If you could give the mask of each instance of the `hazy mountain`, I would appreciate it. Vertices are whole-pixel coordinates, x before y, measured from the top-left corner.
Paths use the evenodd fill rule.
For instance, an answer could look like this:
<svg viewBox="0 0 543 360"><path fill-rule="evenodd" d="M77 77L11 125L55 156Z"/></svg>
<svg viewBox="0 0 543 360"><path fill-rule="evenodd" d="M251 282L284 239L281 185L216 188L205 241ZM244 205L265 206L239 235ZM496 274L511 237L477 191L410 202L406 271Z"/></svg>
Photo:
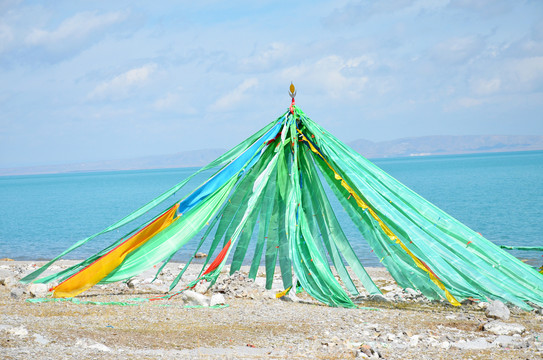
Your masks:
<svg viewBox="0 0 543 360"><path fill-rule="evenodd" d="M201 150L186 151L170 155L161 155L122 160L115 160L96 162L89 162L68 164L56 165L49 165L29 167L5 168L0 168L0 176L9 175L43 174L54 173L78 172L99 171L129 170L146 169L176 168L185 167L199 167L207 164L225 152L225 149L207 149Z"/></svg>
<svg viewBox="0 0 543 360"><path fill-rule="evenodd" d="M412 156L437 155L477 153L543 150L543 136L532 136L475 135L471 136L432 136L405 138L389 141L377 142L361 139L350 142L347 144L367 158L399 157ZM17 175L97 171L149 169L191 167L197 167L205 165L224 153L225 149L206 149L202 150L186 151L171 155L153 156L124 160L117 160L58 165L11 168L0 168L0 176L9 175Z"/></svg>
<svg viewBox="0 0 543 360"><path fill-rule="evenodd" d="M374 142L362 139L356 140L347 144L367 158L400 157L409 156L438 155L475 153L496 152L527 151L534 150L543 150L543 136L532 136L473 135L469 136L432 136L405 138L395 140L379 142Z"/></svg>

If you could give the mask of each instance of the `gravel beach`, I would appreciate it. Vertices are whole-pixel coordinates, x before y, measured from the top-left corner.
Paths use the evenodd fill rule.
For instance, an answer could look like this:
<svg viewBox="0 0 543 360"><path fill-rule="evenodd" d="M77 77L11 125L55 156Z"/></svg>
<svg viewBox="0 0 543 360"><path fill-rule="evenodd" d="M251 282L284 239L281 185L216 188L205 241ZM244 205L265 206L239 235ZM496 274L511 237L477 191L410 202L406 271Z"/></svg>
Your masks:
<svg viewBox="0 0 543 360"><path fill-rule="evenodd" d="M429 302L415 290L398 288L384 268L368 268L368 273L383 291L384 297L370 297L362 293L356 299L359 309L334 308L322 305L303 292L278 299L274 295L283 289L280 277L276 276L272 290L266 290L263 268L254 282L247 278L248 267L231 275L226 267L213 288L202 285L168 299L144 301L164 295L170 283L184 265L176 263L167 264L155 282L151 282L157 269L152 269L128 282L96 286L77 297L78 303L67 301L33 302L27 301L44 297L48 286L19 284L18 280L45 262L0 261L0 344L2 359L134 359L282 359L286 358L319 359L543 359L543 317L541 308L528 312L496 302L488 303L467 303L460 307L454 307L444 302ZM185 284L196 277L201 266L192 264L181 282ZM62 260L53 266L48 273L55 272L75 262ZM125 305L96 305L97 302L117 302Z"/></svg>

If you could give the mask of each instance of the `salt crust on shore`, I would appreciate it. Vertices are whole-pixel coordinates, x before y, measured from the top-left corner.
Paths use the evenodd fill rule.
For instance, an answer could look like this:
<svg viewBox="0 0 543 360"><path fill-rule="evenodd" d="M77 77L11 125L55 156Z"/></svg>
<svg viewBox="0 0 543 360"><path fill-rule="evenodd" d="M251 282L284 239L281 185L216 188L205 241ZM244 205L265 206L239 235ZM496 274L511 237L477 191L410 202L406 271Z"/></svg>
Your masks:
<svg viewBox="0 0 543 360"><path fill-rule="evenodd" d="M540 310L527 312L511 307L509 320L495 320L486 316L484 310L486 304L466 304L458 308L442 302L428 302L414 290L400 290L384 268L369 268L368 272L384 293L384 301L372 301L364 294L358 297L360 309L333 308L321 305L304 293L290 296L282 301L275 298L275 293L283 289L280 278L276 275L272 291L265 290L263 268L259 272L256 282L246 278L248 267L230 277L226 268L215 286L204 294L204 300L220 292L229 306L224 308L187 308L187 297L177 296L169 300L146 302L135 306L103 305L85 305L66 302L31 303L24 301L32 296L29 286L15 282L44 262L0 261L0 345L3 359L92 359L97 358L120 359L267 359L271 358L342 359L362 358L413 359L543 359L543 317ZM152 298L163 294L182 265L173 263L167 265L154 283L150 283L155 274L152 269L129 282L97 286L77 297L82 301L125 301L133 297ZM181 283L185 284L196 276L201 267L195 265L190 267ZM75 261L59 261L48 273L64 268ZM195 290L205 292L206 286L198 286Z"/></svg>

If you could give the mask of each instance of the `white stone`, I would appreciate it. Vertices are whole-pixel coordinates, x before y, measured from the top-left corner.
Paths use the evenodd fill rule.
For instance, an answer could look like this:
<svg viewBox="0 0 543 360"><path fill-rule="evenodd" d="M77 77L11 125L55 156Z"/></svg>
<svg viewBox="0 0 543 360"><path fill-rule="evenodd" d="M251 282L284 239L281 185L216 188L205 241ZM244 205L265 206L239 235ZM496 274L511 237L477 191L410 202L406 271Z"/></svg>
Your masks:
<svg viewBox="0 0 543 360"><path fill-rule="evenodd" d="M186 304L186 305L193 306L201 306L208 307L210 303L210 299L206 296L204 295L191 290L188 290L182 293L182 297Z"/></svg>
<svg viewBox="0 0 543 360"><path fill-rule="evenodd" d="M17 299L21 297L24 293L24 291L23 289L19 287L16 287L12 289L10 295L12 298Z"/></svg>
<svg viewBox="0 0 543 360"><path fill-rule="evenodd" d="M28 334L28 330L25 328L21 326L19 327L14 327L7 330L8 333L12 335L17 336L21 338L25 338Z"/></svg>
<svg viewBox="0 0 543 360"><path fill-rule="evenodd" d="M358 351L356 357L358 358L365 359L369 359L369 358L364 352Z"/></svg>
<svg viewBox="0 0 543 360"><path fill-rule="evenodd" d="M522 334L525 330L524 326L520 324L514 324L506 323L496 320L497 321L492 321L484 325L483 329L494 334L499 335L509 335Z"/></svg>
<svg viewBox="0 0 543 360"><path fill-rule="evenodd" d="M418 291L411 288L406 288L405 291L407 294L415 296L419 295L419 292Z"/></svg>
<svg viewBox="0 0 543 360"><path fill-rule="evenodd" d="M490 318L492 318L504 320L508 320L510 316L510 312L506 305L502 302L498 300L494 301L492 301L488 306L485 311L486 316Z"/></svg>
<svg viewBox="0 0 543 360"><path fill-rule="evenodd" d="M12 273L9 271L4 269L0 269L0 285L5 285L5 279L12 277Z"/></svg>
<svg viewBox="0 0 543 360"><path fill-rule="evenodd" d="M15 280L15 278L11 276L8 276L3 279L2 280L2 285L9 289L12 288L18 284L17 280Z"/></svg>
<svg viewBox="0 0 543 360"><path fill-rule="evenodd" d="M500 335L494 340L493 344L497 346L505 347L509 347L515 342L515 338L511 336L504 335Z"/></svg>
<svg viewBox="0 0 543 360"><path fill-rule="evenodd" d="M255 280L255 284L260 287L264 288L266 284L266 279L263 277L256 277Z"/></svg>
<svg viewBox="0 0 543 360"><path fill-rule="evenodd" d="M141 283L141 280L136 278L132 278L127 282L127 286L131 289L135 289L137 286L137 285Z"/></svg>
<svg viewBox="0 0 543 360"><path fill-rule="evenodd" d="M379 294L375 294L373 295L369 295L368 299L371 301L380 302L388 302L388 301L383 295Z"/></svg>
<svg viewBox="0 0 543 360"><path fill-rule="evenodd" d="M50 341L41 335L39 334L34 334L33 337L34 337L34 341L38 343L39 344L43 345L47 345Z"/></svg>
<svg viewBox="0 0 543 360"><path fill-rule="evenodd" d="M219 293L213 295L212 296L210 300L210 304L209 306L223 305L226 304L226 301L223 295Z"/></svg>
<svg viewBox="0 0 543 360"><path fill-rule="evenodd" d="M196 284L196 285L192 290L198 293L203 294L207 292L209 285L210 284L206 281L201 281Z"/></svg>
<svg viewBox="0 0 543 360"><path fill-rule="evenodd" d="M415 335L410 338L409 345L411 347L416 347L418 345L420 338L420 336L419 335Z"/></svg>
<svg viewBox="0 0 543 360"><path fill-rule="evenodd" d="M94 341L89 339L88 339L81 338L76 341L75 345L80 347L97 350L105 352L110 352L111 350L110 348L103 344Z"/></svg>
<svg viewBox="0 0 543 360"><path fill-rule="evenodd" d="M28 287L28 291L32 297L41 298L46 296L48 292L48 287L46 284L38 283L36 284L30 284Z"/></svg>
<svg viewBox="0 0 543 360"><path fill-rule="evenodd" d="M110 352L111 350L110 348L103 344L97 343L89 346L88 347L89 349L93 349L105 352Z"/></svg>
<svg viewBox="0 0 543 360"><path fill-rule="evenodd" d="M443 349L447 350L451 347L451 343L448 341L443 341L445 342L441 343L440 347Z"/></svg>
<svg viewBox="0 0 543 360"><path fill-rule="evenodd" d="M494 345L490 343L484 338L477 338L477 339L469 341L463 340L458 341L457 343L453 344L456 347L460 349L467 350L481 350L485 349L492 348Z"/></svg>

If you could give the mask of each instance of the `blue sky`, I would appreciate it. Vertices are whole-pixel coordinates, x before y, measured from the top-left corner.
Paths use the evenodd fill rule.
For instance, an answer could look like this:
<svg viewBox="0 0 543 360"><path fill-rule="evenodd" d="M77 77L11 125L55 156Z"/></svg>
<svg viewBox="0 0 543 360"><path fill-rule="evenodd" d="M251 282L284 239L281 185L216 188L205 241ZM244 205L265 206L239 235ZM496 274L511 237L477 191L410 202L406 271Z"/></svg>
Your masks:
<svg viewBox="0 0 543 360"><path fill-rule="evenodd" d="M543 1L501 0L281 1L179 1L145 2L123 1L20 1L0 0L0 167L52 164L127 158L209 148L230 148L281 114L289 106L288 88L292 80L299 91L296 101L306 114L346 142L360 138L377 141L413 136L487 134L522 135L543 135Z"/></svg>

